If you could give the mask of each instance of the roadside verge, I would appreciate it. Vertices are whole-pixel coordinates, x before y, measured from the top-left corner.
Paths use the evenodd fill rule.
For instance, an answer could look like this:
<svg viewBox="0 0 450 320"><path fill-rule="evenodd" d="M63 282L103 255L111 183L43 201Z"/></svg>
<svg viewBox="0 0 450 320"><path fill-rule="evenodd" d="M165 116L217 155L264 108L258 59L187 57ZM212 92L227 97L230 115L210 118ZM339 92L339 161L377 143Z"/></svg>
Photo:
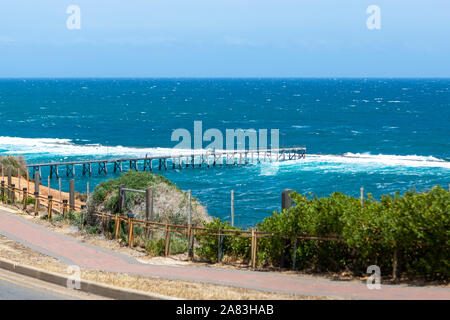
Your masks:
<svg viewBox="0 0 450 320"><path fill-rule="evenodd" d="M137 290L121 288L109 285L97 283L92 281L80 279L80 290L84 292L109 298L119 300L178 300L177 298L156 294L151 294ZM0 258L0 268L13 272L57 285L66 287L68 282L73 280L68 276L52 272L46 271L36 268L19 264L9 260Z"/></svg>

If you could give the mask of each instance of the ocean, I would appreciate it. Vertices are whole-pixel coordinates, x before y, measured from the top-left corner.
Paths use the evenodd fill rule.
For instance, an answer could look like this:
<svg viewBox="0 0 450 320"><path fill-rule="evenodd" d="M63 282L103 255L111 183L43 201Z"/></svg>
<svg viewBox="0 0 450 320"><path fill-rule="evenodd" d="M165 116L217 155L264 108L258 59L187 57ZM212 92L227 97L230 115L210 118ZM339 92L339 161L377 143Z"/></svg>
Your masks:
<svg viewBox="0 0 450 320"><path fill-rule="evenodd" d="M182 189L189 190L207 207L209 214L226 220L230 218L230 190L235 190L235 221L242 226L251 226L281 207L281 191L288 188L303 194L311 194L322 197L338 191L354 196L359 196L361 186L376 198L397 191L404 192L413 188L423 192L438 184L447 188L450 182L450 79L179 79L0 79L0 155L23 155L29 163L153 155L170 153L178 142L170 140L174 129L183 128L193 133L194 121L202 121L203 130L216 128L225 134L226 129L279 129L279 147L305 146L307 150L306 159L274 163L164 171L160 172ZM75 179L77 191L85 192L87 180L93 188L101 181L115 176L97 176L95 167L92 178L82 177L79 169ZM68 180L61 171L64 191L68 189Z"/></svg>

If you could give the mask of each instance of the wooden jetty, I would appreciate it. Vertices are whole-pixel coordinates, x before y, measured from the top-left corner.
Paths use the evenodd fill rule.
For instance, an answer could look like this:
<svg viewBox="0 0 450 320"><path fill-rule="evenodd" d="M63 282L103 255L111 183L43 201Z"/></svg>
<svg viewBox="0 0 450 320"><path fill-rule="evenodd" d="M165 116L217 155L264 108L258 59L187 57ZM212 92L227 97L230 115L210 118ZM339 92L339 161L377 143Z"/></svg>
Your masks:
<svg viewBox="0 0 450 320"><path fill-rule="evenodd" d="M113 159L78 161L69 162L28 164L27 168L32 170L32 177L37 171L41 177L41 170L44 166L49 168L49 176L59 178L60 176L60 168L63 167L66 177L74 177L76 172L76 167L80 167L83 176L91 176L94 165L98 175L108 175L108 163L112 168L114 173L121 173L123 170L123 163L129 163L129 170L141 171L166 170L170 167L174 169L192 168L205 166L209 167L212 166L232 164L233 165L240 165L254 163L294 160L305 158L306 148L302 147L295 147L293 148L255 150L230 150L195 152L181 154L162 155L150 157L132 158Z"/></svg>

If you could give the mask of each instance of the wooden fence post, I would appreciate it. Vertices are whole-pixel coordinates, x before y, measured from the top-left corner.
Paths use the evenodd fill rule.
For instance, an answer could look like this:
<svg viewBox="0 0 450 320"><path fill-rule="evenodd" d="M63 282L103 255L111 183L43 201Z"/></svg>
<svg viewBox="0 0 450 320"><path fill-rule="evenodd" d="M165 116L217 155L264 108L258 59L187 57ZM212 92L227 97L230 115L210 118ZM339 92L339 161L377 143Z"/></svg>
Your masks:
<svg viewBox="0 0 450 320"><path fill-rule="evenodd" d="M15 202L15 184L11 184L10 191L11 198L11 202L14 206Z"/></svg>
<svg viewBox="0 0 450 320"><path fill-rule="evenodd" d="M118 214L116 214L115 219L115 239L118 239L120 230L120 220Z"/></svg>
<svg viewBox="0 0 450 320"><path fill-rule="evenodd" d="M393 281L397 281L398 267L398 251L396 246L394 247L393 260L393 274L392 272Z"/></svg>
<svg viewBox="0 0 450 320"><path fill-rule="evenodd" d="M107 238L110 239L112 238L113 232L111 232L109 231L112 223L112 218L111 220L112 215L110 213L109 215L107 215L106 219L106 223L107 229L106 230Z"/></svg>
<svg viewBox="0 0 450 320"><path fill-rule="evenodd" d="M39 207L39 203L40 203L39 199L40 189L40 177L39 172L35 172L34 177L34 191L35 199L37 199L37 207Z"/></svg>
<svg viewBox="0 0 450 320"><path fill-rule="evenodd" d="M133 223L132 218L128 218L129 229L128 240L129 246L132 248L134 244L133 237L134 239L133 230Z"/></svg>
<svg viewBox="0 0 450 320"><path fill-rule="evenodd" d="M118 187L118 206L119 212L122 212L124 208L125 198L125 193L121 190L127 185L123 184Z"/></svg>
<svg viewBox="0 0 450 320"><path fill-rule="evenodd" d="M255 269L256 265L257 255L256 257L257 251L257 238L254 227L251 231L251 236L252 240L251 241L251 264L253 269Z"/></svg>
<svg viewBox="0 0 450 320"><path fill-rule="evenodd" d="M188 256L190 260L193 260L194 256L194 250L193 246L194 242L194 229L192 229L193 225L188 225Z"/></svg>
<svg viewBox="0 0 450 320"><path fill-rule="evenodd" d="M52 219L52 204L53 200L51 199L54 198L50 195L48 195L48 218L50 222Z"/></svg>
<svg viewBox="0 0 450 320"><path fill-rule="evenodd" d="M254 250L254 231L252 227L251 232L251 259L250 263L252 267L253 266L253 262L254 258L253 254Z"/></svg>
<svg viewBox="0 0 450 320"><path fill-rule="evenodd" d="M23 210L25 211L27 208L27 203L28 195L27 188L23 188Z"/></svg>
<svg viewBox="0 0 450 320"><path fill-rule="evenodd" d="M192 219L191 214L192 216L191 209L191 190L188 190L188 225L191 225L192 223Z"/></svg>
<svg viewBox="0 0 450 320"><path fill-rule="evenodd" d="M82 220L81 224L81 228L82 232L84 230L85 218L85 213L84 211L86 207L85 205L81 205L81 216ZM73 210L74 212L75 210L75 206ZM70 202L69 203L70 205Z"/></svg>
<svg viewBox="0 0 450 320"><path fill-rule="evenodd" d="M297 250L297 243L298 239L296 238L295 237L294 244L294 250L293 257L292 270L296 271L296 266Z"/></svg>
<svg viewBox="0 0 450 320"><path fill-rule="evenodd" d="M8 198L11 199L11 190L10 188L12 184L11 168L12 167L8 166L7 171L8 190Z"/></svg>
<svg viewBox="0 0 450 320"><path fill-rule="evenodd" d="M63 213L63 217L67 214L68 208L68 201L69 200L65 199L63 201L63 207L62 211Z"/></svg>
<svg viewBox="0 0 450 320"><path fill-rule="evenodd" d="M234 190L231 190L231 226L234 227Z"/></svg>
<svg viewBox="0 0 450 320"><path fill-rule="evenodd" d="M61 178L57 179L59 180L59 209L61 213L62 205L62 199L61 184Z"/></svg>
<svg viewBox="0 0 450 320"><path fill-rule="evenodd" d="M34 192L39 192L40 190L40 177L38 172L35 172L34 175Z"/></svg>
<svg viewBox="0 0 450 320"><path fill-rule="evenodd" d="M2 201L4 204L5 200L4 202L5 192L5 181L2 180L1 183L1 193Z"/></svg>
<svg viewBox="0 0 450 320"><path fill-rule="evenodd" d="M222 261L224 253L223 250L223 243L224 237L221 232L221 228L219 228L218 233L218 262L220 263Z"/></svg>
<svg viewBox="0 0 450 320"><path fill-rule="evenodd" d="M146 221L153 221L153 188L149 187L146 190Z"/></svg>
<svg viewBox="0 0 450 320"><path fill-rule="evenodd" d="M153 188L149 186L146 190L146 222L150 221L153 222L154 220L154 213L153 208L154 204L153 193ZM153 231L150 226L149 224L145 224L146 228L145 232L146 240L148 240L149 236L153 239Z"/></svg>
<svg viewBox="0 0 450 320"><path fill-rule="evenodd" d="M255 238L254 243L255 241L254 256L254 268L256 268L256 266L258 258L257 254L258 250L258 237L257 233L258 229L256 227L255 232Z"/></svg>
<svg viewBox="0 0 450 320"><path fill-rule="evenodd" d="M34 208L35 216L38 216L39 208L39 192L34 192L35 201L34 202Z"/></svg>
<svg viewBox="0 0 450 320"><path fill-rule="evenodd" d="M106 217L102 212L102 230L103 234L106 234Z"/></svg>
<svg viewBox="0 0 450 320"><path fill-rule="evenodd" d="M167 257L170 253L170 232L168 222L166 219L166 223L165 240L165 257Z"/></svg>
<svg viewBox="0 0 450 320"><path fill-rule="evenodd" d="M69 183L69 203L70 209L71 211L75 211L75 182L73 178Z"/></svg>

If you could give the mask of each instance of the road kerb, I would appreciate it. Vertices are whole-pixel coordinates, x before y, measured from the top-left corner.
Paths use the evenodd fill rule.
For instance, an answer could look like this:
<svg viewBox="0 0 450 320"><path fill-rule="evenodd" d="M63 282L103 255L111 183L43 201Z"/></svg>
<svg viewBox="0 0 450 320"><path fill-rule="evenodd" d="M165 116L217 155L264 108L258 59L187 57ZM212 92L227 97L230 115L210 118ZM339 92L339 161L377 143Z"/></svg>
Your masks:
<svg viewBox="0 0 450 320"><path fill-rule="evenodd" d="M80 284L80 291L100 296L118 300L178 300L178 298L135 290L133 289L123 288L81 279ZM69 276L47 271L17 263L6 259L0 259L0 268L23 275L54 284L66 287Z"/></svg>

